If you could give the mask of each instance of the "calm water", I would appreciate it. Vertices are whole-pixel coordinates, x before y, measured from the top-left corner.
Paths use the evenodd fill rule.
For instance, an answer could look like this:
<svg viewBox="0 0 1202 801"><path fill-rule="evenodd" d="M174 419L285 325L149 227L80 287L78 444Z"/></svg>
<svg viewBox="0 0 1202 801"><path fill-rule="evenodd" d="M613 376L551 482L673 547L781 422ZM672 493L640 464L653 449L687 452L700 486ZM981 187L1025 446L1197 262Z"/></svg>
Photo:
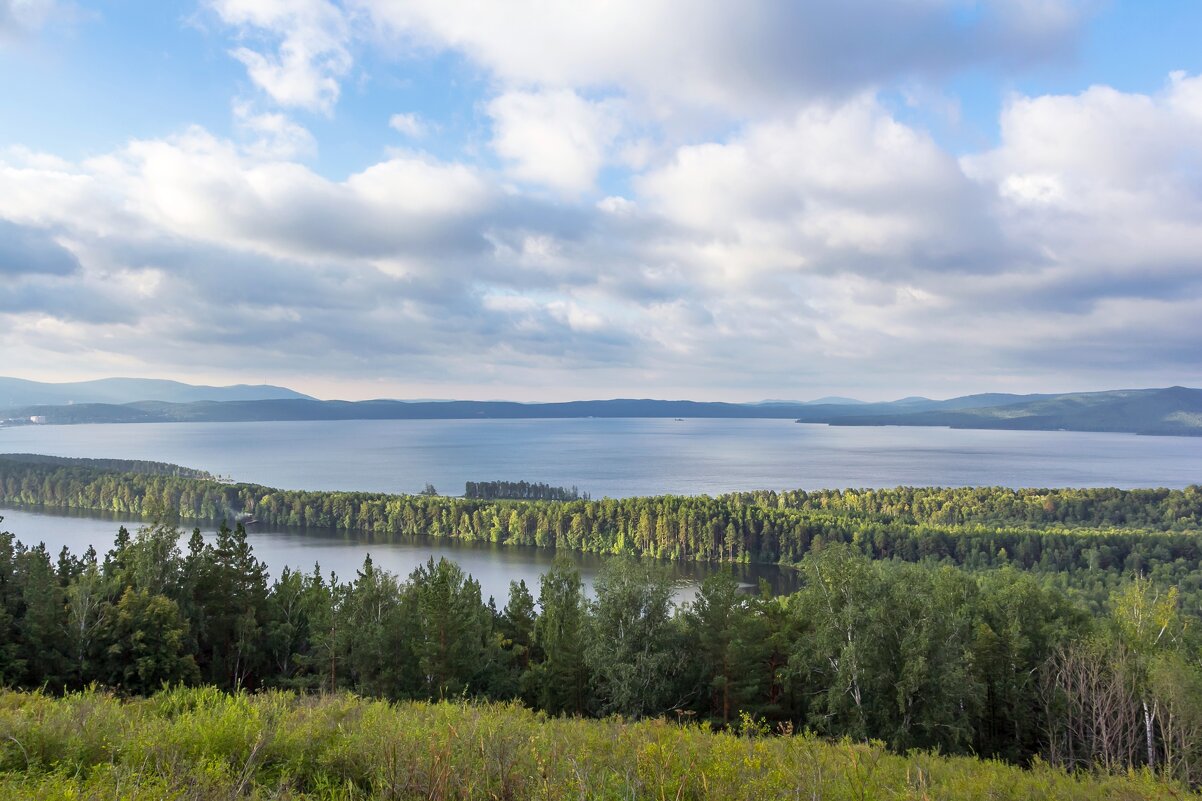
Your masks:
<svg viewBox="0 0 1202 801"><path fill-rule="evenodd" d="M934 485L1181 487L1202 481L1202 439L1062 432L971 431L934 428L840 428L772 420L717 420L580 419L571 420L368 421L40 426L0 429L0 452L28 452L66 456L166 461L237 479L282 488L415 492L429 482L446 494L461 493L465 481L499 479L537 481L580 488L598 498L658 494L716 494L733 490ZM503 603L509 580L525 579L534 588L553 555L542 549L422 540L382 543L326 530L259 529L252 532L251 545L275 575L285 566L310 572L315 564L350 579L369 551L378 565L403 577L432 556L453 558L480 581L484 591ZM3 526L29 545L43 540L52 549L108 549L121 519L92 516L59 516L20 510L2 510ZM752 584L764 576L779 592L791 589L792 575L769 565L746 569L739 578ZM686 586L712 569L698 564L671 567ZM590 584L603 558L570 555Z"/></svg>
<svg viewBox="0 0 1202 801"><path fill-rule="evenodd" d="M258 558L264 561L274 577L286 566L310 574L317 562L326 576L333 570L342 580L353 579L368 552L377 567L404 577L430 558L445 557L454 561L480 582L484 597L494 596L499 606L504 606L510 581L524 580L537 598L540 576L549 569L554 553L544 549L408 537L402 542L377 542L363 536L320 529L294 529L251 526L247 536ZM31 546L43 541L54 556L63 546L80 555L91 545L101 554L112 547L118 527L123 524L133 533L141 524L118 516L62 512L54 514L23 509L0 508L0 530L13 533L19 541ZM717 570L734 570L737 578L751 589L763 578L778 593L793 591L797 585L794 571L773 565L753 565L726 567L695 564L662 563L679 582L678 600L689 600L698 582ZM605 557L567 552L589 589ZM212 525L201 528L211 537Z"/></svg>
<svg viewBox="0 0 1202 801"><path fill-rule="evenodd" d="M284 488L417 492L428 482L445 494L461 494L465 481L498 479L537 481L580 488L596 497L659 494L716 494L732 490L937 485L1180 487L1202 481L1202 439L1090 433L987 431L895 427L863 428L797 424L786 420L721 420L577 419L567 420L368 421L32 426L0 430L0 452L28 452L67 456L138 459L171 462L246 481Z"/></svg>

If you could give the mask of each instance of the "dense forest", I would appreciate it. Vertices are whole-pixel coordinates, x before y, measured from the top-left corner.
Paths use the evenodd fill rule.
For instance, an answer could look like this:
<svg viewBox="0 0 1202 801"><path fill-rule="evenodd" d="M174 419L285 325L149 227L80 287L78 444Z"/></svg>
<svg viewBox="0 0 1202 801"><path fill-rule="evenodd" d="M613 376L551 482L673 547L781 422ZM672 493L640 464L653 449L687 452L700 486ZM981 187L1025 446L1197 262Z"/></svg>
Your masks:
<svg viewBox="0 0 1202 801"><path fill-rule="evenodd" d="M535 588L514 582L502 604L482 597L479 584L450 561L429 562L404 579L378 570L368 557L354 577L284 571L272 582L241 529L223 526L210 544L195 530L183 549L178 529L158 524L131 534L121 529L110 552L56 555L0 534L0 684L59 693L98 685L141 696L167 685L208 685L225 690L342 691L395 700L482 699L516 701L553 715L663 717L766 732L809 731L826 738L878 741L899 754L915 749L993 757L1024 766L1037 758L1058 767L1125 771L1144 766L1157 775L1190 784L1202 781L1202 649L1175 590L1142 578L1127 580L1110 595L1104 615L1094 616L1034 576L1008 567L974 574L960 569L871 559L852 544L825 543L802 558L803 589L789 596L744 593L727 573L706 580L692 603L675 606L671 580L651 560L609 560L588 598L576 569L560 559Z"/></svg>
<svg viewBox="0 0 1202 801"><path fill-rule="evenodd" d="M163 468L12 456L0 460L0 501L140 514L155 522L134 534L122 529L109 553L53 554L0 534L0 682L10 687L72 693L96 684L130 696L150 695L165 685L207 685L221 690L343 692L411 703L452 698L516 702L551 715L667 718L733 732L810 732L823 738L878 743L899 754L919 749L1119 774L1134 769L1187 785L1202 784L1202 576L1198 537L1202 490L1040 490L911 488L589 500L504 500L284 490L182 475ZM265 522L359 530L381 539L424 534L626 555L721 561L779 561L798 566L802 589L788 596L744 592L727 573L707 580L692 603L675 605L671 580L649 560L611 559L588 597L574 568L560 560L535 588L513 583L506 599L482 598L479 584L449 561L430 562L403 578L378 570L369 557L353 577L284 571L272 580L254 555L243 527L223 527L210 543L196 530L184 548L176 522L249 515Z"/></svg>
<svg viewBox="0 0 1202 801"><path fill-rule="evenodd" d="M1202 489L1196 486L1180 490L925 488L737 493L718 497L669 496L571 501L482 500L421 495L281 490L255 485L96 469L88 464L30 462L0 458L0 503L97 510L164 520L209 521L250 516L263 524L328 528L365 533L378 540L419 535L679 560L797 563L822 544L846 543L873 559L953 565L975 571L1007 566L1039 574L1046 584L1067 591L1098 613L1125 576L1142 572L1162 587L1178 586L1183 606L1191 616L1202 615L1202 538Z"/></svg>
<svg viewBox="0 0 1202 801"><path fill-rule="evenodd" d="M0 461L27 465L32 464L61 467L82 467L102 471L211 480L215 480L214 476L207 472L168 463L150 461L49 456L40 454L0 453Z"/></svg>
<svg viewBox="0 0 1202 801"><path fill-rule="evenodd" d="M589 493L581 494L576 486L569 488L551 486L545 483L534 483L523 481L487 481L485 482L466 482L464 497L470 499L493 500L497 499L520 500L540 500L563 501L590 500Z"/></svg>

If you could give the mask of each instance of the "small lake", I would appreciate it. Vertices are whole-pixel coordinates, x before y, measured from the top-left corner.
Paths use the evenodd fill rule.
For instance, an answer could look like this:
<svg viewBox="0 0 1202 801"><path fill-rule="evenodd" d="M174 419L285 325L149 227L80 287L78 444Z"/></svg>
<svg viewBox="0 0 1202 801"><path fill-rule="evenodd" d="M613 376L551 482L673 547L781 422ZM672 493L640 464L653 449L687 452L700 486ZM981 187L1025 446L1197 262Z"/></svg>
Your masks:
<svg viewBox="0 0 1202 801"><path fill-rule="evenodd" d="M1118 487L1179 487L1202 482L1202 438L1068 432L962 430L909 427L835 427L775 420L558 419L552 420L343 421L34 426L0 429L0 451L171 462L243 481L290 489L419 492L429 481L443 494L461 494L466 481L521 480L582 489L595 498L666 494L718 494L735 490L913 486Z"/></svg>
<svg viewBox="0 0 1202 801"><path fill-rule="evenodd" d="M292 529L254 525L248 529L248 542L275 578L285 566L310 574L317 563L326 577L332 571L342 580L352 580L369 552L375 566L404 578L430 558L447 557L481 583L483 597L493 596L500 608L507 601L509 581L524 580L537 600L540 576L548 570L557 552L528 546L509 546L422 537L403 538L393 542L375 541L364 535L321 529ZM64 545L77 556L93 545L99 554L111 549L119 526L124 525L133 533L143 524L113 515L72 513L68 510L52 513L23 509L0 508L0 531L9 531L28 547L44 542L54 557ZM774 565L741 565L725 566L691 563L658 562L678 581L677 600L688 600L701 580L717 571L731 571L750 591L763 578L776 593L787 593L797 589L796 572ZM558 552L567 556L580 572L588 591L607 556L569 552ZM183 547L194 526L185 523ZM201 530L210 538L216 526L204 525Z"/></svg>

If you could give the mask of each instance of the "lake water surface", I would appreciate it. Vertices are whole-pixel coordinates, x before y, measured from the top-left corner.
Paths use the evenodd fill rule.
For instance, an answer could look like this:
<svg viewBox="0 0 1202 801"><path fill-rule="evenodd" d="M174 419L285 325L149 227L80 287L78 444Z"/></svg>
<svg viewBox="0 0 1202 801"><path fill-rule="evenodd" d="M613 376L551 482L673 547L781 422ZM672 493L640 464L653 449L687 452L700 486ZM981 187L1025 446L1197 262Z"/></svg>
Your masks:
<svg viewBox="0 0 1202 801"><path fill-rule="evenodd" d="M363 534L338 532L326 529L294 529L253 525L248 530L248 542L275 578L285 566L310 574L318 563L325 577L332 571L342 580L353 580L368 553L377 567L404 578L420 565L446 556L481 583L483 597L493 596L499 606L504 606L510 581L524 580L537 599L540 576L548 570L557 552L528 546L506 546L422 537L403 538L394 542L374 540ZM124 524L132 533L145 524L114 515L76 513L66 509L54 513L0 507L0 531L8 531L29 547L43 542L55 557L63 546L78 555L92 545L100 555L112 548L118 528ZM688 600L701 580L717 571L734 571L735 577L751 591L763 578L775 593L789 593L798 587L794 570L774 565L743 565L725 566L691 563L658 562L677 580L677 600ZM607 556L561 551L577 567L588 591ZM201 525L208 539L213 535L214 525ZM193 524L180 526L190 533ZM186 547L187 532L180 547Z"/></svg>
<svg viewBox="0 0 1202 801"><path fill-rule="evenodd" d="M907 427L833 427L776 420L560 419L556 420L351 421L29 426L0 430L0 451L171 462L243 481L284 488L417 492L428 482L447 495L462 493L465 482L497 479L539 481L558 486L577 486L596 498L664 494L716 494L735 490L939 485L1176 487L1202 482L1202 438L1067 432L989 431Z"/></svg>

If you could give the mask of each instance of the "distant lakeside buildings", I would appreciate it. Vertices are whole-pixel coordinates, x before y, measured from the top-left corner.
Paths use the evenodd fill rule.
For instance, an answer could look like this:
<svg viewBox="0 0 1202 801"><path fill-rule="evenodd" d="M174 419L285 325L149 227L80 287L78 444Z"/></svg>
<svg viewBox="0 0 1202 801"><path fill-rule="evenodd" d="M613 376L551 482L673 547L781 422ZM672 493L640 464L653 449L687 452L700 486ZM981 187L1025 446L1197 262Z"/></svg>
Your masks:
<svg viewBox="0 0 1202 801"><path fill-rule="evenodd" d="M43 415L32 415L34 416L16 418L0 419L0 427L6 426L23 425L40 425L47 424L47 417Z"/></svg>

